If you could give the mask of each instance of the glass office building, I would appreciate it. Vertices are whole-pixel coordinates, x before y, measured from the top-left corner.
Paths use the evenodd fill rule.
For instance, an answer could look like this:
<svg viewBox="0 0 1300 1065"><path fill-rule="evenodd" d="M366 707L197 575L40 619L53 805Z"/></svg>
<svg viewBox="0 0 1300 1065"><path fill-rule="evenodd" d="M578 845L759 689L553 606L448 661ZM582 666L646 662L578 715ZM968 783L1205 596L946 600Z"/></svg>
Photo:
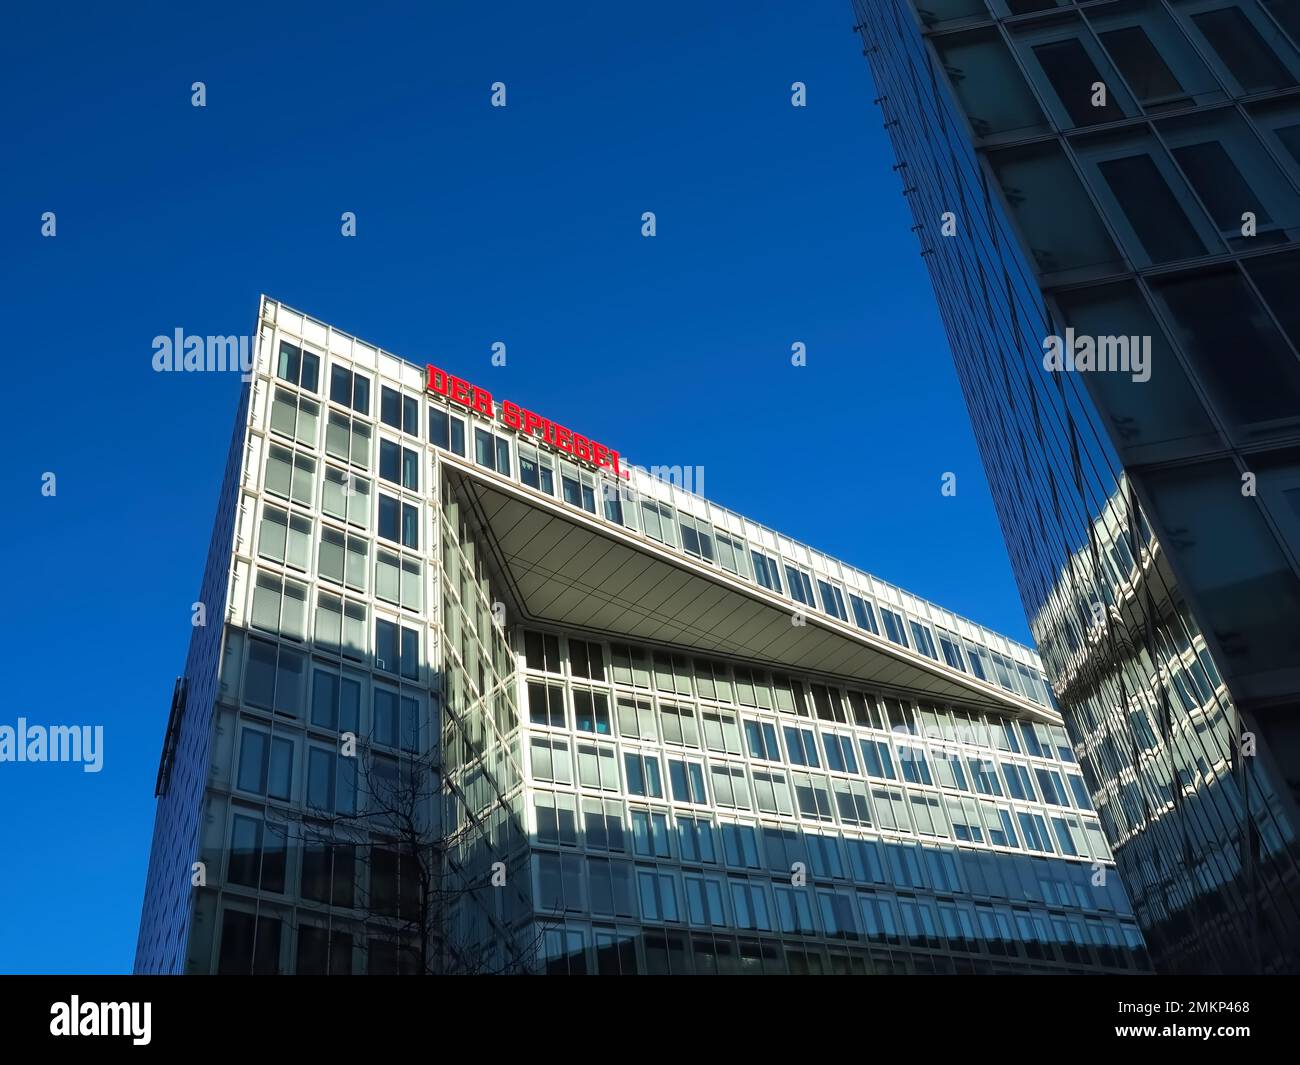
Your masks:
<svg viewBox="0 0 1300 1065"><path fill-rule="evenodd" d="M1300 912L1296 793L1300 760L1300 249L1300 4L1293 0L926 0L857 0L853 8L923 255L931 276L1034 638L1158 972L1294 972L1300 965Z"/></svg>
<svg viewBox="0 0 1300 1065"><path fill-rule="evenodd" d="M637 468L613 467L612 452L433 367L418 367L265 298L259 314L255 372L243 391L201 597L207 608L173 699L158 777L159 805L136 961L138 972L298 973L403 972L777 973L1142 971L1147 965L1142 938L1036 655L1027 648Z"/></svg>

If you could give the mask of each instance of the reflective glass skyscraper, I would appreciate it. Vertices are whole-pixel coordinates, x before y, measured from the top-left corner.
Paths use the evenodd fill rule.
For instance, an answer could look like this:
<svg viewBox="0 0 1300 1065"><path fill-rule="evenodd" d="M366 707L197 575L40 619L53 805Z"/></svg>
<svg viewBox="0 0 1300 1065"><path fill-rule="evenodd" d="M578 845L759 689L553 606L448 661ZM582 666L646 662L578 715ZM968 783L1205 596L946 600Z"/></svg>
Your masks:
<svg viewBox="0 0 1300 1065"><path fill-rule="evenodd" d="M1293 0L855 0L854 11L923 256L930 272L1031 628L1157 969L1172 972L1291 972L1300 967L1300 879L1296 833L1300 759L1300 119L1300 4Z"/></svg>

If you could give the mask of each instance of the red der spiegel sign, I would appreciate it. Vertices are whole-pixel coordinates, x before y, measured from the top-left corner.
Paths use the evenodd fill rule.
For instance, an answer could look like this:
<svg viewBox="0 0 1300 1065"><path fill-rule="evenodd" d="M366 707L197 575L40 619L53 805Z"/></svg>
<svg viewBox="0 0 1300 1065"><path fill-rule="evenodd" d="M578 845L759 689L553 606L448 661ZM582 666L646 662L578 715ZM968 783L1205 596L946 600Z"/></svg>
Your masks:
<svg viewBox="0 0 1300 1065"><path fill-rule="evenodd" d="M516 431L540 438L558 451L598 469L612 469L616 476L628 477L628 473L620 468L620 456L618 452L572 431L510 401L503 401L498 412L490 392L428 364L427 390L445 397L451 402L499 422Z"/></svg>

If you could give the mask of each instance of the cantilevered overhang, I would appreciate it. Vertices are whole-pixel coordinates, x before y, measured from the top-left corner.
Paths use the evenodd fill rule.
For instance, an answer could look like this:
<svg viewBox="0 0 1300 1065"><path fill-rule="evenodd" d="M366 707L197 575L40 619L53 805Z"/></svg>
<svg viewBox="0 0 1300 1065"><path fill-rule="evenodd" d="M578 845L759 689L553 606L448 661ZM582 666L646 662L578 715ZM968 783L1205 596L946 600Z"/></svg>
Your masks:
<svg viewBox="0 0 1300 1065"><path fill-rule="evenodd" d="M800 615L796 625L795 605L776 594L667 547L647 537L472 464L441 455L457 498L483 535L487 563L518 616L537 623L659 645L766 666L822 674L840 681L909 692L919 697L1059 724L1055 712L814 610Z"/></svg>

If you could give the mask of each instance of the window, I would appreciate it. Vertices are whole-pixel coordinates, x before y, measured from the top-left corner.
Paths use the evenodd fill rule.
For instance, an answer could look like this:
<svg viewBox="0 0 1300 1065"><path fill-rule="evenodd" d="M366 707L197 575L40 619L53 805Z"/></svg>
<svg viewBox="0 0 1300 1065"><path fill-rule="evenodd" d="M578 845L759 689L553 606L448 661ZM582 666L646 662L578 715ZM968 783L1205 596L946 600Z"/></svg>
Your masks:
<svg viewBox="0 0 1300 1065"><path fill-rule="evenodd" d="M867 787L864 783L857 781L833 780L832 785L837 809L842 824L868 826L872 823L867 794Z"/></svg>
<svg viewBox="0 0 1300 1065"><path fill-rule="evenodd" d="M774 560L756 550L751 550L755 578L762 587L779 593L783 590L777 564Z"/></svg>
<svg viewBox="0 0 1300 1065"><path fill-rule="evenodd" d="M589 849L606 850L622 853L625 849L623 821L621 803L611 800L585 798L581 801L583 806L585 846Z"/></svg>
<svg viewBox="0 0 1300 1065"><path fill-rule="evenodd" d="M652 755L644 755L634 752L624 752L624 764L627 781L627 792L632 795L657 798L663 798L663 793L658 758Z"/></svg>
<svg viewBox="0 0 1300 1065"><path fill-rule="evenodd" d="M828 732L822 732L822 739L827 761L827 768L836 772L852 773L857 774L858 768L851 738Z"/></svg>
<svg viewBox="0 0 1300 1065"><path fill-rule="evenodd" d="M292 796L294 747L292 740L277 736L273 737L265 731L246 726L242 731L236 785L240 790L288 802Z"/></svg>
<svg viewBox="0 0 1300 1065"><path fill-rule="evenodd" d="M416 452L411 449L403 447L392 441L381 439L379 471L381 478L413 491L418 491L418 457Z"/></svg>
<svg viewBox="0 0 1300 1065"><path fill-rule="evenodd" d="M814 922L808 890L776 885L774 887L777 915L780 929L784 934L807 935L816 935L818 930Z"/></svg>
<svg viewBox="0 0 1300 1065"><path fill-rule="evenodd" d="M419 635L416 630L382 619L376 619L375 663L378 669L391 673L397 673L408 679L418 680L420 667Z"/></svg>
<svg viewBox="0 0 1300 1065"><path fill-rule="evenodd" d="M317 563L318 574L321 578L364 592L368 589L369 542L365 539L322 524Z"/></svg>
<svg viewBox="0 0 1300 1065"><path fill-rule="evenodd" d="M222 915L221 942L217 973L224 975L276 975L281 972L280 959L283 924L280 919L264 915L260 916L227 908Z"/></svg>
<svg viewBox="0 0 1300 1065"><path fill-rule="evenodd" d="M888 608L881 607L881 614L884 621L887 636L889 640L904 647L909 647L909 645L901 616Z"/></svg>
<svg viewBox="0 0 1300 1065"><path fill-rule="evenodd" d="M730 880L730 888L737 927L743 929L770 931L772 927L765 888L761 883L741 880Z"/></svg>
<svg viewBox="0 0 1300 1065"><path fill-rule="evenodd" d="M859 627L872 633L878 635L879 631L873 605L856 595L850 594L850 604L852 608L855 622Z"/></svg>
<svg viewBox="0 0 1300 1065"><path fill-rule="evenodd" d="M330 412L326 427L325 448L327 454L340 460L369 470L371 459L372 429L368 424L358 419L351 418L338 412Z"/></svg>
<svg viewBox="0 0 1300 1065"><path fill-rule="evenodd" d="M690 923L697 926L711 927L725 927L727 923L721 884L710 878L686 876L685 881L688 916Z"/></svg>
<svg viewBox="0 0 1300 1065"><path fill-rule="evenodd" d="M939 643L943 658L947 665L962 672L966 671L958 640L940 631L939 636Z"/></svg>
<svg viewBox="0 0 1300 1065"><path fill-rule="evenodd" d="M712 863L716 861L712 824L706 820L677 815L676 819L678 831L678 841L680 854L683 861Z"/></svg>
<svg viewBox="0 0 1300 1065"><path fill-rule="evenodd" d="M519 444L520 479L526 485L552 496L555 495L554 474L550 458L540 454L534 448Z"/></svg>
<svg viewBox="0 0 1300 1065"><path fill-rule="evenodd" d="M821 768L814 734L811 729L807 729L785 726L784 731L787 749L789 753L789 762L794 765Z"/></svg>
<svg viewBox="0 0 1300 1065"><path fill-rule="evenodd" d="M272 431L281 434L309 447L316 447L319 419L319 404L282 388L276 388L273 396L270 424Z"/></svg>
<svg viewBox="0 0 1300 1065"><path fill-rule="evenodd" d="M533 631L525 631L524 635L526 664L528 668L555 674L562 672L558 637Z"/></svg>
<svg viewBox="0 0 1300 1065"><path fill-rule="evenodd" d="M770 814L793 815L792 797L785 773L770 772L754 769L753 774L755 801L759 812Z"/></svg>
<svg viewBox="0 0 1300 1065"><path fill-rule="evenodd" d="M833 585L826 581L819 579L818 584L823 610L828 614L841 620L848 621L848 616L843 595L839 587Z"/></svg>
<svg viewBox="0 0 1300 1065"><path fill-rule="evenodd" d="M694 747L699 747L699 732L694 709L691 705L675 705L661 703L660 708L662 730L664 742Z"/></svg>
<svg viewBox="0 0 1300 1065"><path fill-rule="evenodd" d="M550 685L530 681L527 685L528 700L530 720L532 724L564 729L565 723L564 689L557 685Z"/></svg>
<svg viewBox="0 0 1300 1065"><path fill-rule="evenodd" d="M802 604L809 606L815 606L811 580L808 574L800 569L786 562L785 571L791 597Z"/></svg>
<svg viewBox="0 0 1300 1065"><path fill-rule="evenodd" d="M1113 78L1107 85L1106 102L1101 106L1093 106L1093 85L1104 80L1088 49L1078 37L1072 37L1030 46L1034 56L1069 118L1067 128L1085 126L1124 118L1124 111L1111 99L1120 90Z"/></svg>
<svg viewBox="0 0 1300 1065"><path fill-rule="evenodd" d="M819 684L813 684L811 687L816 715L821 720L848 723L838 691Z"/></svg>
<svg viewBox="0 0 1300 1065"><path fill-rule="evenodd" d="M1159 52L1142 26L1134 25L1097 33L1099 38L1127 83L1145 108L1184 97L1184 88Z"/></svg>
<svg viewBox="0 0 1300 1065"><path fill-rule="evenodd" d="M332 843L326 839L308 838L303 843L300 892L304 898L337 906L352 907L355 899L356 850L353 844Z"/></svg>
<svg viewBox="0 0 1300 1065"><path fill-rule="evenodd" d="M353 938L350 933L305 924L298 927L298 939L296 955L295 972L300 975L352 975Z"/></svg>
<svg viewBox="0 0 1300 1065"><path fill-rule="evenodd" d="M889 743L881 740L860 739L859 744L863 758L864 766L868 776L880 779L896 779Z"/></svg>
<svg viewBox="0 0 1300 1065"><path fill-rule="evenodd" d="M296 346L285 341L281 341L276 373L279 378L313 393L318 390L319 356L302 350Z"/></svg>
<svg viewBox="0 0 1300 1065"><path fill-rule="evenodd" d="M670 759L668 763L670 772L670 782L673 800L677 802L707 804L708 800L704 780L703 769L700 764L677 759Z"/></svg>
<svg viewBox="0 0 1300 1065"><path fill-rule="evenodd" d="M620 788L616 756L614 748L601 745L578 743L577 749L579 776L580 783L584 787L617 792Z"/></svg>
<svg viewBox="0 0 1300 1065"><path fill-rule="evenodd" d="M369 415L370 399L370 381L368 377L337 364L331 369L330 394L331 401L352 409L364 415Z"/></svg>
<svg viewBox="0 0 1300 1065"><path fill-rule="evenodd" d="M687 658L682 655L655 652L653 657L655 672L655 687L662 692L673 692L688 696L692 694L691 681L691 674Z"/></svg>
<svg viewBox="0 0 1300 1065"><path fill-rule="evenodd" d="M873 808L876 814L877 823L880 827L908 832L912 831L911 821L901 792L892 789L876 787L872 789L871 795Z"/></svg>
<svg viewBox="0 0 1300 1065"><path fill-rule="evenodd" d="M287 837L284 827L264 823L260 820L236 814L232 818L232 831L227 878L229 882L257 889L279 893L284 893L287 850Z"/></svg>
<svg viewBox="0 0 1300 1065"><path fill-rule="evenodd" d="M619 644L612 644L611 649L613 676L615 683L644 688L650 688L650 676L645 649Z"/></svg>
<svg viewBox="0 0 1300 1065"><path fill-rule="evenodd" d="M357 733L359 729L361 696L363 681L361 677L345 672L340 675L336 668L317 664L313 671L311 722L313 726L330 730Z"/></svg>
<svg viewBox="0 0 1300 1065"><path fill-rule="evenodd" d="M369 479L347 473L332 467L326 467L323 480L323 490L322 509L325 514L364 529L369 529L371 520L371 483Z"/></svg>
<svg viewBox="0 0 1300 1065"><path fill-rule="evenodd" d="M996 774L996 766L992 759L986 758L968 757L967 761L970 777L979 793L987 795L1002 796L1002 791Z"/></svg>
<svg viewBox="0 0 1300 1065"><path fill-rule="evenodd" d="M660 812L637 809L632 809L631 818L634 854L640 857L657 858L667 858L671 857L667 816Z"/></svg>
<svg viewBox="0 0 1300 1065"><path fill-rule="evenodd" d="M402 395L397 391L386 386L381 386L381 422L412 436L418 436L418 423L419 401L412 397Z"/></svg>
<svg viewBox="0 0 1300 1065"><path fill-rule="evenodd" d="M604 916L637 917L637 903L633 885L632 869L626 862L595 858L587 858L591 889L591 913Z"/></svg>
<svg viewBox="0 0 1300 1065"><path fill-rule="evenodd" d="M683 549L689 554L710 562L715 560L712 531L707 523L684 514L679 514L679 524Z"/></svg>
<svg viewBox="0 0 1300 1065"><path fill-rule="evenodd" d="M604 693L594 692L583 689L574 689L575 721L577 730L609 736L612 732L608 698Z"/></svg>
<svg viewBox="0 0 1300 1065"><path fill-rule="evenodd" d="M637 876L642 915L643 920L676 922L681 919L678 908L675 876L670 873L638 870Z"/></svg>
<svg viewBox="0 0 1300 1065"><path fill-rule="evenodd" d="M873 695L849 691L849 701L854 723L860 726L885 730L886 726L879 707Z"/></svg>
<svg viewBox="0 0 1300 1065"><path fill-rule="evenodd" d="M1037 813L1023 812L1018 812L1017 816L1026 848L1032 850L1047 853L1053 853L1052 845L1048 835L1046 823L1043 817Z"/></svg>
<svg viewBox="0 0 1300 1065"><path fill-rule="evenodd" d="M510 463L509 440L504 437L498 437L480 428L474 430L475 442L475 459L478 464L508 476L511 474Z"/></svg>
<svg viewBox="0 0 1300 1065"><path fill-rule="evenodd" d="M819 891L817 895L823 925L827 936L831 938L858 939L857 925L849 898L837 892Z"/></svg>
<svg viewBox="0 0 1300 1065"><path fill-rule="evenodd" d="M312 523L310 519L296 514L291 516L287 511L267 505L263 509L263 515L258 540L259 556L302 570L307 570L310 559L310 545L312 537Z"/></svg>
<svg viewBox="0 0 1300 1065"><path fill-rule="evenodd" d="M899 744L898 751L899 764L903 773L904 780L911 783L931 785L933 782L929 766L924 751L920 748L914 747L904 744Z"/></svg>
<svg viewBox="0 0 1300 1065"><path fill-rule="evenodd" d="M781 761L781 755L774 726L769 723L750 720L745 720L744 727L750 758L772 761Z"/></svg>
<svg viewBox="0 0 1300 1065"><path fill-rule="evenodd" d="M1007 787L1007 793L1011 798L1023 801L1036 801L1036 796L1030 778L1028 768L1017 763L1005 762L1002 765L1002 774Z"/></svg>
<svg viewBox="0 0 1300 1065"><path fill-rule="evenodd" d="M244 678L244 700L248 705L297 717L301 716L305 702L305 655L288 647L277 649L275 645L253 637L248 642L248 657Z"/></svg>
<svg viewBox="0 0 1300 1065"><path fill-rule="evenodd" d="M805 818L822 821L833 821L833 816L827 778L803 773L792 773L792 781L800 815Z"/></svg>
<svg viewBox="0 0 1300 1065"><path fill-rule="evenodd" d="M618 722L620 735L626 738L633 738L653 741L657 739L656 720L653 705L649 699L639 699L620 695L617 700L618 708Z"/></svg>
<svg viewBox="0 0 1300 1065"><path fill-rule="evenodd" d="M311 456L290 451L286 448L273 444L269 447L264 482L267 492L309 507L314 503L314 483L317 461Z"/></svg>
<svg viewBox="0 0 1300 1065"><path fill-rule="evenodd" d="M737 868L759 868L759 862L756 831L752 825L729 823L720 825L723 837L725 857L728 865Z"/></svg>
<svg viewBox="0 0 1300 1065"><path fill-rule="evenodd" d="M557 854L542 853L535 856L537 884L535 903L539 908L551 911L569 911L580 912L585 909L583 886L583 860L581 856L567 853Z"/></svg>
<svg viewBox="0 0 1300 1065"><path fill-rule="evenodd" d="M306 639L306 616L307 586L299 582L283 578L260 570L256 577L253 597L251 623L255 627L298 640Z"/></svg>
<svg viewBox="0 0 1300 1065"><path fill-rule="evenodd" d="M916 649L921 653L933 659L938 658L933 637L929 628L913 620L909 620L911 631L913 635Z"/></svg>
<svg viewBox="0 0 1300 1065"><path fill-rule="evenodd" d="M306 804L312 809L331 814L337 813L351 815L357 811L357 758L340 755L335 750L308 745Z"/></svg>
<svg viewBox="0 0 1300 1065"><path fill-rule="evenodd" d="M935 766L940 783L944 787L958 789L965 791L970 790L967 783L961 758L954 752L940 750L936 751Z"/></svg>
<svg viewBox="0 0 1300 1065"><path fill-rule="evenodd" d="M368 649L367 638L367 607L361 603L346 601L323 590L318 592L314 634L315 641L319 647L359 661L365 658Z"/></svg>
<svg viewBox="0 0 1300 1065"><path fill-rule="evenodd" d="M744 769L737 766L722 765L714 763L710 768L715 803L720 806L732 808L751 809L752 805Z"/></svg>
<svg viewBox="0 0 1300 1065"><path fill-rule="evenodd" d="M572 783L572 771L568 741L537 736L532 736L530 742L532 774L534 779L566 784Z"/></svg>
<svg viewBox="0 0 1300 1065"><path fill-rule="evenodd" d="M1266 42L1255 24L1242 8L1234 4L1227 4L1215 10L1192 13L1191 18L1196 27L1209 43L1223 65L1246 93L1285 88L1295 85L1295 80L1274 50Z"/></svg>
<svg viewBox="0 0 1300 1065"><path fill-rule="evenodd" d="M423 574L422 563L412 558L380 549L376 554L376 597L412 610L422 610Z"/></svg>
<svg viewBox="0 0 1300 1065"><path fill-rule="evenodd" d="M379 494L379 511L378 534L381 538L400 543L404 546L413 549L418 549L419 512L418 507L395 498Z"/></svg>
<svg viewBox="0 0 1300 1065"><path fill-rule="evenodd" d="M702 709L702 714L706 747L710 750L721 753L736 755L741 753L740 732L735 714L711 709Z"/></svg>
<svg viewBox="0 0 1300 1065"><path fill-rule="evenodd" d="M602 649L600 644L570 638L568 642L570 666L573 676L597 681L605 681Z"/></svg>
<svg viewBox="0 0 1300 1065"><path fill-rule="evenodd" d="M731 573L744 577L750 575L746 560L744 542L721 533L716 533L717 558L722 567Z"/></svg>
<svg viewBox="0 0 1300 1065"><path fill-rule="evenodd" d="M909 793L912 817L918 834L948 837L949 832L940 799L935 796Z"/></svg>
<svg viewBox="0 0 1300 1065"><path fill-rule="evenodd" d="M662 543L673 545L672 531L672 510L665 504L659 504L643 499L640 504L642 519L642 527L647 536Z"/></svg>
<svg viewBox="0 0 1300 1065"><path fill-rule="evenodd" d="M1057 771L1035 768L1035 775L1045 804L1067 807L1070 805L1061 776Z"/></svg>
<svg viewBox="0 0 1300 1065"><path fill-rule="evenodd" d="M450 415L447 411L431 404L429 411L429 440L434 445L462 456L466 454L465 443L465 422L461 419Z"/></svg>

